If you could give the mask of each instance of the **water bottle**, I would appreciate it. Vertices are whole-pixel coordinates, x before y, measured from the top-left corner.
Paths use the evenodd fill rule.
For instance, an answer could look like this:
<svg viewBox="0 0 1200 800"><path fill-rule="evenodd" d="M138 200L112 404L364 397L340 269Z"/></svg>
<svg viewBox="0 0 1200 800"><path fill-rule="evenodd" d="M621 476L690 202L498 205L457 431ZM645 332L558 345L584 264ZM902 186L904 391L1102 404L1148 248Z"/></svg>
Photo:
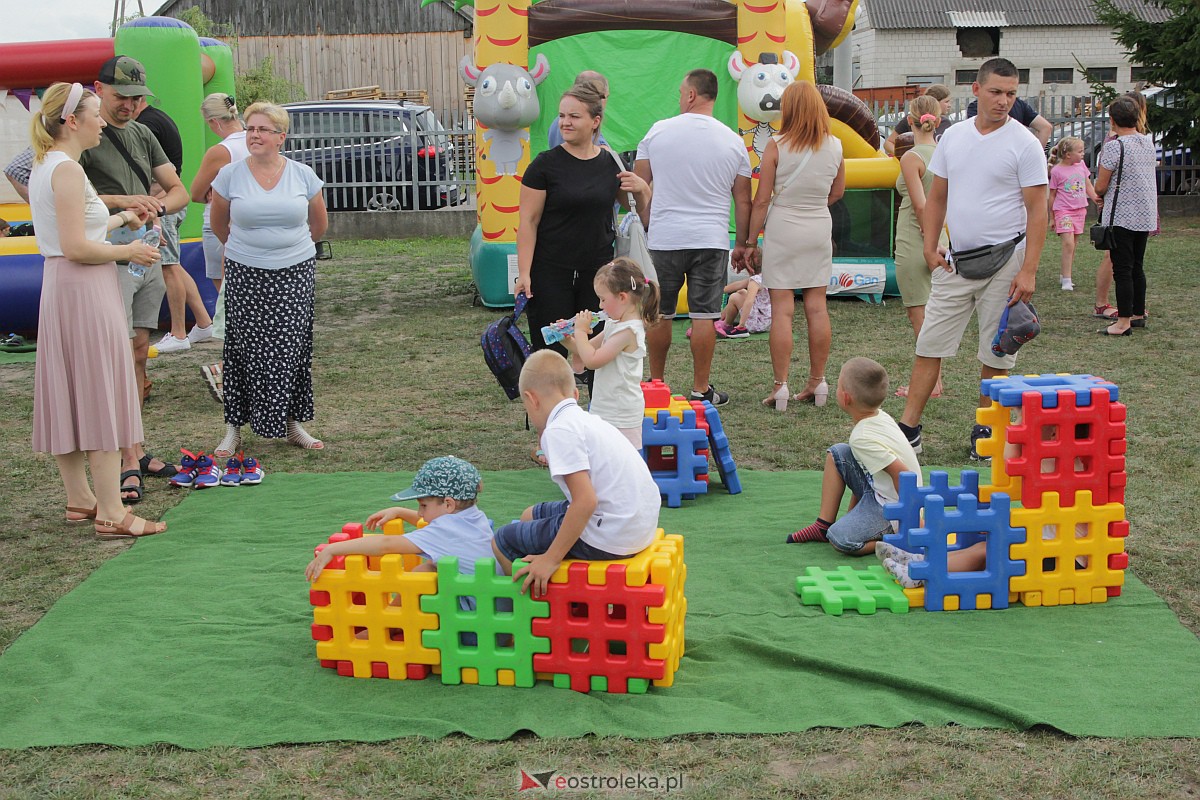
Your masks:
<svg viewBox="0 0 1200 800"><path fill-rule="evenodd" d="M575 319L573 317L561 322L541 327L541 333L546 344L553 344L573 335L575 328ZM594 313L589 327L593 329L599 324L610 320L604 311Z"/></svg>
<svg viewBox="0 0 1200 800"><path fill-rule="evenodd" d="M142 236L141 240L149 246L157 248L161 242L161 228L155 225ZM147 268L143 266L130 261L127 268L130 275L134 277L139 278L144 276Z"/></svg>

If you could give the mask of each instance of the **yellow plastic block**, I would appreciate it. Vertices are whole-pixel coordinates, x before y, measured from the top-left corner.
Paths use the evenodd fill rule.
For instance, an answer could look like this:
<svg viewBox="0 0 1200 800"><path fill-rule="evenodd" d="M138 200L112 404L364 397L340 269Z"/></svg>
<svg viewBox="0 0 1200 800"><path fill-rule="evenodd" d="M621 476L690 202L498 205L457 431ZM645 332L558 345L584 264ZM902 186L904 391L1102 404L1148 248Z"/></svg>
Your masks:
<svg viewBox="0 0 1200 800"><path fill-rule="evenodd" d="M503 686L515 686L515 673L513 670L505 669L499 669L497 672L497 684Z"/></svg>
<svg viewBox="0 0 1200 800"><path fill-rule="evenodd" d="M910 609L919 608L923 608L925 599L925 588L922 586L914 588L905 588L902 590L909 601Z"/></svg>
<svg viewBox="0 0 1200 800"><path fill-rule="evenodd" d="M438 616L420 611L419 596L437 593L437 575L431 572L407 572L399 555L382 556L378 570L370 568L364 555L346 556L344 569L325 569L311 587L315 591L328 592L329 605L313 607L313 623L330 627L333 635L330 640L315 642L318 659L352 662L354 677L371 677L373 661L387 663L392 679L406 679L406 664L435 665L440 664L440 653L421 645L421 631L436 629ZM367 639L356 638L357 630L367 631ZM400 605L390 605L393 597L400 598ZM403 635L401 642L392 638L395 632ZM353 601L361 597L362 604Z"/></svg>
<svg viewBox="0 0 1200 800"><path fill-rule="evenodd" d="M976 596L976 609L981 610L990 609L992 598L990 594L980 594Z"/></svg>
<svg viewBox="0 0 1200 800"><path fill-rule="evenodd" d="M1009 495L1011 501L1015 504L1020 502L1020 478L1007 475L1004 453L1007 436L1007 428L1011 422L1011 409L1001 406L998 401L993 401L989 407L977 409L976 414L978 424L991 427L993 433L990 437L978 440L977 449L980 455L991 458L991 483L980 486L979 495L980 502L989 502L992 492L1002 492Z"/></svg>
<svg viewBox="0 0 1200 800"><path fill-rule="evenodd" d="M1125 519L1125 507L1117 502L1093 507L1091 491L1078 491L1076 495L1077 505L1062 509L1057 491L1044 493L1040 509L1013 508L1011 525L1027 529L1026 541L1010 546L1011 559L1026 561L1026 575L1010 578L1010 589L1021 594L1021 602L1026 605L1084 604L1107 601L1107 587L1124 585L1124 570L1109 568L1109 557L1124 552L1125 538L1109 536L1110 525ZM1054 559L1053 569L1045 570L1044 559ZM1075 561L1080 558L1086 559L1086 566L1080 567ZM1104 594L1103 599L1098 599L1097 588Z"/></svg>
<svg viewBox="0 0 1200 800"><path fill-rule="evenodd" d="M463 683L466 684L477 685L479 682L479 676L477 668L464 667L461 671L461 678Z"/></svg>
<svg viewBox="0 0 1200 800"><path fill-rule="evenodd" d="M959 610L960 604L958 596L952 595L946 595L943 602L945 611L954 611Z"/></svg>

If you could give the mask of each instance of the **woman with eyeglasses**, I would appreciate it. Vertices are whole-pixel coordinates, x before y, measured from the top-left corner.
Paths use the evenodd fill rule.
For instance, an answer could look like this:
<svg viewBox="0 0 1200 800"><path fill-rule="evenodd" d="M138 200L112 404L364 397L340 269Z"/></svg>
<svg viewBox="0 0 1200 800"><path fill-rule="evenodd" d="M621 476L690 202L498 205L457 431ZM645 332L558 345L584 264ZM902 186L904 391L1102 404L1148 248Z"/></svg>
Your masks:
<svg viewBox="0 0 1200 800"><path fill-rule="evenodd" d="M321 190L323 183L309 167L282 156L289 120L286 110L271 103L254 103L245 111L247 158L223 167L212 182L210 226L224 246L225 321L223 399L226 433L213 455L219 458L232 457L242 446L242 428L248 424L259 437L282 438L303 449L321 449L325 446L300 425L314 418L311 366L312 358L316 242L322 238L327 228L327 213Z"/></svg>

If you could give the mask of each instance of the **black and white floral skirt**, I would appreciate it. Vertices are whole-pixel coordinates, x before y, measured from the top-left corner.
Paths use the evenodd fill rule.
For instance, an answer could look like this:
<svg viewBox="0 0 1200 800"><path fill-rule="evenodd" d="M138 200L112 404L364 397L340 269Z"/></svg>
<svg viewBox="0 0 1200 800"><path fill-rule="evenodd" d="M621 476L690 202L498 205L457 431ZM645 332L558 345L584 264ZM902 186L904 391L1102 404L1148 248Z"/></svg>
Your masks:
<svg viewBox="0 0 1200 800"><path fill-rule="evenodd" d="M296 265L278 270L261 269L225 259L225 287L226 337L224 341L224 414L226 423L241 426L248 424L255 433L265 438L285 438L287 419L305 422L314 418L312 375L315 261L311 258Z"/></svg>

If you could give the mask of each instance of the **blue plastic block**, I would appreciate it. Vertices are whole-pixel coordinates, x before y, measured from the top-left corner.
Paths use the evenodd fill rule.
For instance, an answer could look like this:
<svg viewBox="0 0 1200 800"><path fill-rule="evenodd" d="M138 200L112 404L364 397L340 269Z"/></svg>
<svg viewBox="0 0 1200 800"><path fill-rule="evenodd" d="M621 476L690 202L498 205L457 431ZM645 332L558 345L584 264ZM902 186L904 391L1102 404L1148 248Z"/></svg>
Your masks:
<svg viewBox="0 0 1200 800"><path fill-rule="evenodd" d="M718 412L712 404L704 401L705 420L709 427L709 434L710 452L717 466L722 483L730 494L739 494L742 490L735 463L731 452L728 438L724 431L722 423Z"/></svg>
<svg viewBox="0 0 1200 800"><path fill-rule="evenodd" d="M918 486L916 474L909 472L901 473L899 483L899 501L884 505L884 517L898 522L898 532L883 536L884 541L911 552L915 552L906 533L921 526L921 513L926 498L932 495L939 495L947 506L958 507L960 497L971 497L977 499L979 494L979 474L972 470L963 470L960 475L960 485L950 486L948 473L944 471L930 471L928 486ZM960 549L982 541L982 536L967 534L959 536L950 550Z"/></svg>
<svg viewBox="0 0 1200 800"><path fill-rule="evenodd" d="M924 527L911 530L908 538L914 548L924 548L925 560L910 562L909 574L912 579L925 581L925 610L930 611L944 610L946 596L958 596L960 609L976 609L978 595L990 595L990 609L1008 608L1009 580L1013 575L1025 575L1025 561L1010 559L1010 545L1025 542L1026 532L1024 528L1013 528L1010 524L1010 498L1004 493L993 493L989 508L980 509L977 499L965 495L959 497L957 510L947 512L942 496L930 495L924 501ZM976 572L949 572L947 560L947 538L951 534L983 533L986 544L986 562L984 570Z"/></svg>
<svg viewBox="0 0 1200 800"><path fill-rule="evenodd" d="M675 449L674 468L670 470L652 470L652 475L668 507L673 508L680 507L683 499L693 499L696 495L707 493L708 482L700 478L708 473L708 457L699 452L705 449L708 440L704 430L696 427L696 413L690 410L683 412L683 421L661 410L653 424L643 423L643 455L649 448L669 446Z"/></svg>
<svg viewBox="0 0 1200 800"><path fill-rule="evenodd" d="M1092 389L1099 388L1107 389L1112 403L1119 399L1119 391L1116 385L1096 376L1046 373L1038 376L1013 376L985 379L981 383L981 393L1006 408L1020 408L1023 404L1023 395L1028 392L1036 392L1041 396L1043 409L1057 407L1059 391L1066 390L1075 392L1077 406L1090 405Z"/></svg>

